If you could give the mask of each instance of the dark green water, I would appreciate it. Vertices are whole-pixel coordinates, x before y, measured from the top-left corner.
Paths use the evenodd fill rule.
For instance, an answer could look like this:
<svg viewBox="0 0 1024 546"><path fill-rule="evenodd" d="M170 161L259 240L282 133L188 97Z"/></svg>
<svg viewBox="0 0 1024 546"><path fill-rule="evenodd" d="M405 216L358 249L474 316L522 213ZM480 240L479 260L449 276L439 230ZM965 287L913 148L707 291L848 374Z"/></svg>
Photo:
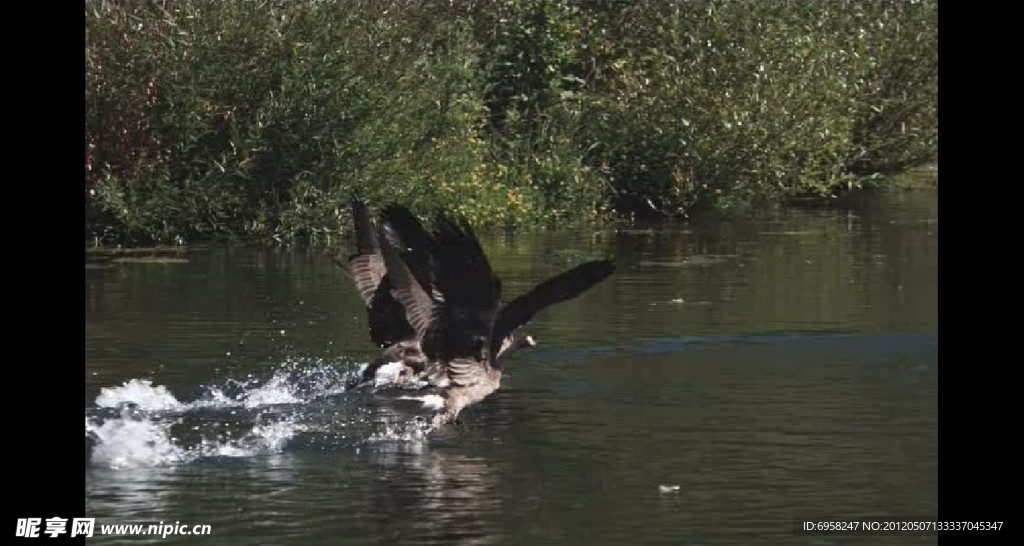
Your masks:
<svg viewBox="0 0 1024 546"><path fill-rule="evenodd" d="M879 194L841 211L788 210L751 219L600 232L559 232L484 239L508 297L580 261L611 255L619 264L616 275L584 296L541 314L529 329L541 345L510 362L500 392L463 413L460 423L422 438L409 425L419 403L382 394L344 393L344 384L375 352L367 339L365 312L352 285L323 250L206 249L191 251L186 264L129 264L87 271L86 323L87 425L86 516L108 523L210 524L211 537L94 537L93 542L184 544L935 544L936 537L794 537L793 519L935 518L937 511L937 194L932 190Z"/></svg>

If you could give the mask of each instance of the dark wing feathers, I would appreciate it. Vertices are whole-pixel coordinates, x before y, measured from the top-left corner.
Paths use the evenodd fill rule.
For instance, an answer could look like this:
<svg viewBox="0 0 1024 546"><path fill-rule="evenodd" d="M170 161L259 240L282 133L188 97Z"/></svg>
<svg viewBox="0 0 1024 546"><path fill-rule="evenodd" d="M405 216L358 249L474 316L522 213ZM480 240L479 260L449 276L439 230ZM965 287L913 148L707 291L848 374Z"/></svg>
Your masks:
<svg viewBox="0 0 1024 546"><path fill-rule="evenodd" d="M389 240L395 248L400 250L400 254L416 279L424 289L429 292L435 283L433 257L435 247L433 239L420 222L409 210L403 207L392 205L383 210L381 216L383 222L392 228L388 233Z"/></svg>
<svg viewBox="0 0 1024 546"><path fill-rule="evenodd" d="M465 220L457 221L442 215L436 219L433 235L437 285L444 298L444 305L440 308L439 321L440 326L431 338L424 341L424 350L430 355L435 355L443 360L470 358L489 360L486 353L490 347L489 340L500 303L501 283L494 274L477 238Z"/></svg>
<svg viewBox="0 0 1024 546"><path fill-rule="evenodd" d="M360 295L368 309L370 338L376 344L385 347L412 337L417 333L407 320L405 306L392 295L393 286L384 255L381 249L381 239L386 237L401 260L410 262L418 266L413 272L413 277L423 283L432 283L432 278L425 248L419 244L410 247L398 234L390 230L382 234L374 228L365 204L358 199L353 199L351 205L356 241L356 253L348 258L347 268ZM406 210L393 207L385 215L385 221L392 220L411 234L413 230L408 225L418 226L414 217ZM412 285L408 285L405 291L412 290ZM415 240L414 234L407 237Z"/></svg>
<svg viewBox="0 0 1024 546"><path fill-rule="evenodd" d="M576 297L609 276L615 270L612 262L605 260L588 262L549 279L499 309L501 283L492 270L478 239L465 219L454 220L439 214L433 232L428 232L409 210L399 206L389 206L382 211L378 228L374 229L365 205L353 199L352 206L358 252L349 257L348 263L354 282L370 313L371 339L385 346L414 336L423 343L424 350L445 358L435 363L455 386L470 386L484 378L491 363L480 361L476 346L490 338L490 358L494 360L502 348L513 341L510 335L547 307Z"/></svg>
<svg viewBox="0 0 1024 546"><path fill-rule="evenodd" d="M611 275L614 270L614 264L608 260L597 260L582 264L540 283L531 290L508 303L499 312L495 324L491 342L492 354L497 354L504 339L516 329L527 323L539 312L553 305L576 297Z"/></svg>
<svg viewBox="0 0 1024 546"><path fill-rule="evenodd" d="M352 199L351 204L357 242L357 250L358 254L380 254L380 249L375 232L371 223L370 218L364 203L357 199Z"/></svg>
<svg viewBox="0 0 1024 546"><path fill-rule="evenodd" d="M434 303L417 281L402 258L392 246L387 231L391 229L389 225L380 225L381 236L380 240L383 257L387 268L391 294L404 308L406 318L415 331L418 338L422 338L430 326L434 310Z"/></svg>
<svg viewBox="0 0 1024 546"><path fill-rule="evenodd" d="M475 234L464 219L458 222L440 214L435 223L433 252L438 270L437 283L446 301L462 307L478 309L488 309L492 306L496 307L500 298L501 283L494 274Z"/></svg>
<svg viewBox="0 0 1024 546"><path fill-rule="evenodd" d="M413 338L416 332L408 322L403 304L395 299L392 295L390 276L385 276L379 286L368 309L370 337L374 344L382 347L386 347L398 342Z"/></svg>
<svg viewBox="0 0 1024 546"><path fill-rule="evenodd" d="M348 268L358 291L365 304L369 306L373 300L374 295L386 272L385 266L374 231L364 204L357 200L352 200L352 209L357 241L357 253L350 256L348 260Z"/></svg>

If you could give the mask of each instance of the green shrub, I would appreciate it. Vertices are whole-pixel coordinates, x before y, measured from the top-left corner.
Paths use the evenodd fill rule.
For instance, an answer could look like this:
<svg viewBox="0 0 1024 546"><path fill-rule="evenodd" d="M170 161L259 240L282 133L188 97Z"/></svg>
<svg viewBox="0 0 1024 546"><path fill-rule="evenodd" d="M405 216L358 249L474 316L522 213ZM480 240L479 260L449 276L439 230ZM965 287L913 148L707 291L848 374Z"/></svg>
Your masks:
<svg viewBox="0 0 1024 546"><path fill-rule="evenodd" d="M321 2L123 2L92 0L86 3L86 235L110 242L147 243L217 236L287 239L348 229L347 199L357 194L374 204L397 201L426 213L441 209L457 209L478 226L515 226L603 220L613 210L687 215L701 207L731 210L803 196L827 196L877 182L877 177L936 159L937 5L933 2L753 2L488 1L442 2L419 0Z"/></svg>

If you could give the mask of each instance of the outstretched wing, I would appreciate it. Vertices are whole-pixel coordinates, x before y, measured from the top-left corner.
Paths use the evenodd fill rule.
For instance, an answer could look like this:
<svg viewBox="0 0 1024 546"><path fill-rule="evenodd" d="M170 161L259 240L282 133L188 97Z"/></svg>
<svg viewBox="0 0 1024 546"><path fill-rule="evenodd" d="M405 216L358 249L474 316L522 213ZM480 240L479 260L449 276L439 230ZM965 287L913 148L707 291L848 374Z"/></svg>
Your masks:
<svg viewBox="0 0 1024 546"><path fill-rule="evenodd" d="M500 297L500 282L494 274L477 238L469 225L463 220L456 222L446 216L439 215L435 223L434 239L435 245L433 251L439 270L438 283L447 300L453 298L462 305L477 308L484 308L496 305Z"/></svg>
<svg viewBox="0 0 1024 546"><path fill-rule="evenodd" d="M349 269L356 287L365 305L370 306L378 287L386 272L386 268L375 233L365 206L361 201L354 199L351 204L357 243L357 252L349 257L348 261Z"/></svg>
<svg viewBox="0 0 1024 546"><path fill-rule="evenodd" d="M391 295L404 307L405 316L409 323L415 331L417 338L421 340L431 324L434 310L434 303L416 280L407 265L390 242L393 234L389 234L391 227L387 225L380 225L380 240L383 257L387 269Z"/></svg>
<svg viewBox="0 0 1024 546"><path fill-rule="evenodd" d="M420 222L407 208L396 205L392 205L385 208L381 214L382 221L391 228L386 234L389 241L406 263L416 280L428 294L433 290L435 283L435 264L433 258L435 247L433 239Z"/></svg>
<svg viewBox="0 0 1024 546"><path fill-rule="evenodd" d="M582 264L540 283L531 290L508 303L498 313L491 340L491 354L497 355L505 338L515 330L528 322L539 312L555 304L575 298L609 276L614 272L614 263L608 260L598 260Z"/></svg>

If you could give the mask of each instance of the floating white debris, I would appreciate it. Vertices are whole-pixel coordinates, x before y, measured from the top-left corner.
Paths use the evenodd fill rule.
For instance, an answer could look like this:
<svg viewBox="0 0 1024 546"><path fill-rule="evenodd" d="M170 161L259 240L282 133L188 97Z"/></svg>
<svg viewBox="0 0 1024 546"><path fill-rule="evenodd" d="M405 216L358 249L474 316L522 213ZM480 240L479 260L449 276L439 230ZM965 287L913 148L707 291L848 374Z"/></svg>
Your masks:
<svg viewBox="0 0 1024 546"><path fill-rule="evenodd" d="M659 492L663 494L678 492L680 491L681 486L677 485L659 485Z"/></svg>

